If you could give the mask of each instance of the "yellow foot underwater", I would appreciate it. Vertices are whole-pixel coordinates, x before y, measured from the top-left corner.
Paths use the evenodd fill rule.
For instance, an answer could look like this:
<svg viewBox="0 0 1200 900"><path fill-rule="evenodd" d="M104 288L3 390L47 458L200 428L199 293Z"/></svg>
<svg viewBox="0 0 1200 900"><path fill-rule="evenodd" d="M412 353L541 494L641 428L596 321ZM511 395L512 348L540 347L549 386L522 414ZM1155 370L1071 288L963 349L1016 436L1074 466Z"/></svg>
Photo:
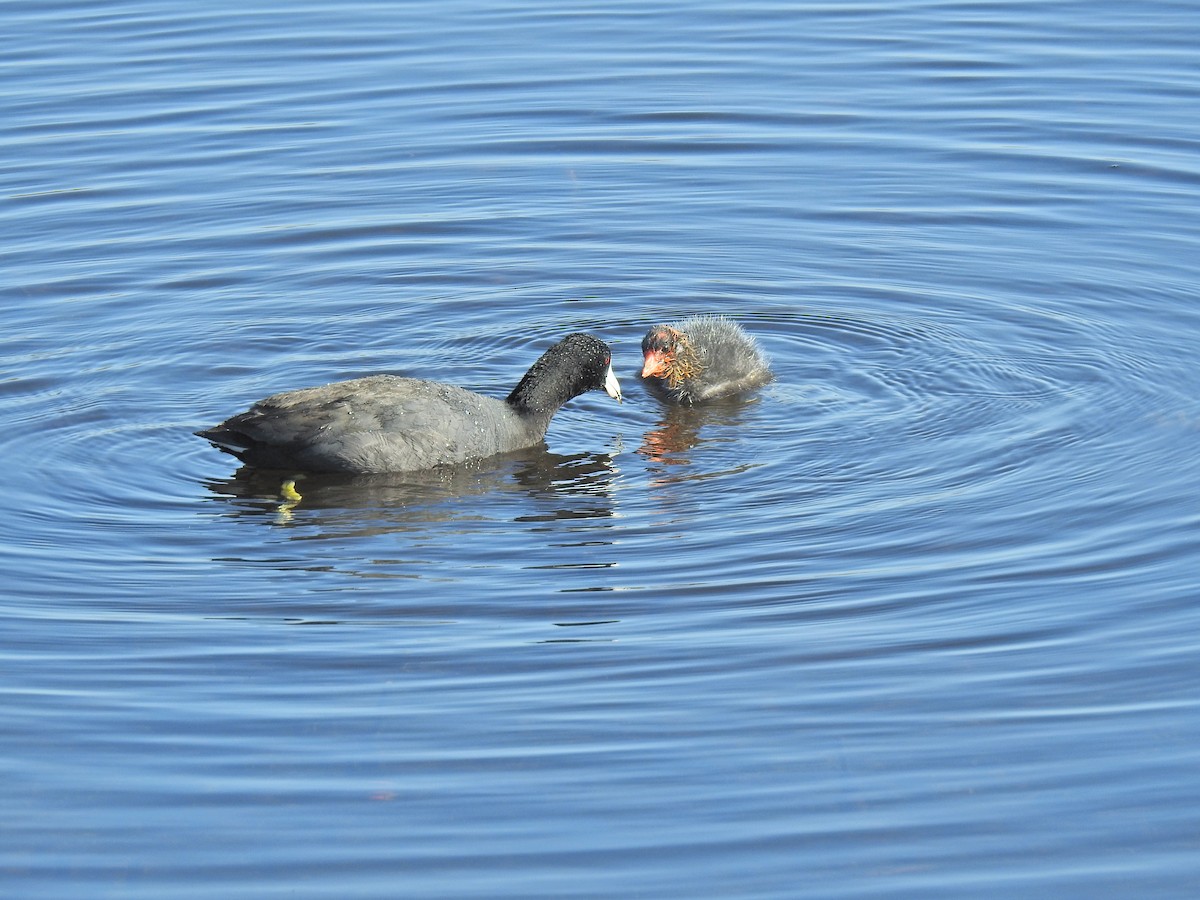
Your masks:
<svg viewBox="0 0 1200 900"><path fill-rule="evenodd" d="M292 517L292 509L302 500L302 496L296 489L295 480L289 479L282 483L279 494L282 499L277 511L275 519L276 524L286 524Z"/></svg>

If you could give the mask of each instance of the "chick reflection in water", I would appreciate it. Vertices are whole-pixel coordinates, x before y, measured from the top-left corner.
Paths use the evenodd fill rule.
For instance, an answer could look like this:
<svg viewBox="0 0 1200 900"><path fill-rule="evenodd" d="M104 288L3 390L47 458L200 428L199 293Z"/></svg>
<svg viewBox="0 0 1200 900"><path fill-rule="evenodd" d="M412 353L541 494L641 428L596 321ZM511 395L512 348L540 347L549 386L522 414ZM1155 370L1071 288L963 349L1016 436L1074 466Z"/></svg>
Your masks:
<svg viewBox="0 0 1200 900"><path fill-rule="evenodd" d="M726 442L734 439L743 422L747 403L734 399L699 407L673 407L665 409L663 417L655 427L647 431L637 452L646 458L665 465L677 465L691 463L687 452L700 445L711 442Z"/></svg>

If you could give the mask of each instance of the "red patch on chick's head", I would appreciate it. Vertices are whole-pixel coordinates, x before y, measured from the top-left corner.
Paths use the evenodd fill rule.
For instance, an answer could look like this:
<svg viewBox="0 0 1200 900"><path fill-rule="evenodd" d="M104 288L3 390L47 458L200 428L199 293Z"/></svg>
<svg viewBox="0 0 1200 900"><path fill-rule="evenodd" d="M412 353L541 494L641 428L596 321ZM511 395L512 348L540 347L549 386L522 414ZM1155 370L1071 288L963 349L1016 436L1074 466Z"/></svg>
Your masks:
<svg viewBox="0 0 1200 900"><path fill-rule="evenodd" d="M641 374L643 378L654 377L666 377L672 366L678 344L683 337L681 332L668 326L661 326L652 330L643 338L642 345L644 360L644 366Z"/></svg>

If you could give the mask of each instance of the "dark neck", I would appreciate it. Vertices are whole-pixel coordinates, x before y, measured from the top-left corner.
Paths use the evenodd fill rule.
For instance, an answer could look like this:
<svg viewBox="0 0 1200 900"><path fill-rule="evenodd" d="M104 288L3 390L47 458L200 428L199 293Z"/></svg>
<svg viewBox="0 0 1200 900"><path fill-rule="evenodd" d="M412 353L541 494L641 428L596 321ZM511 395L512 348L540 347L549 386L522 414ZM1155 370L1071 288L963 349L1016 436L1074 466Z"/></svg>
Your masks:
<svg viewBox="0 0 1200 900"><path fill-rule="evenodd" d="M568 400L580 392L576 387L571 372L563 368L566 362L557 346L547 351L533 365L506 399L507 404L524 418L548 422L557 410Z"/></svg>

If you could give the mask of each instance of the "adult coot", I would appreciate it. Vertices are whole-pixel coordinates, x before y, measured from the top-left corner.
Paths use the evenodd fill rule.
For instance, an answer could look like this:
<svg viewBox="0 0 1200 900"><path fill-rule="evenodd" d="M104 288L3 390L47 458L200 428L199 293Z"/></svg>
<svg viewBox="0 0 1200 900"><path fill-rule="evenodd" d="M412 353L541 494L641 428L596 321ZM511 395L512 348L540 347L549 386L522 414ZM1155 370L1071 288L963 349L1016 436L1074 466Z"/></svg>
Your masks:
<svg viewBox="0 0 1200 900"><path fill-rule="evenodd" d="M620 387L611 367L611 351L604 342L589 334L573 333L545 351L503 402L453 385L390 375L376 375L270 396L212 428L196 433L251 466L318 472L375 473L411 471L487 457L537 444L543 439L553 415L568 400L589 390L602 388L620 402Z"/></svg>
<svg viewBox="0 0 1200 900"><path fill-rule="evenodd" d="M656 325L649 330L642 341L644 360L642 377L668 401L685 405L731 396L765 384L772 377L767 358L753 338L734 322L722 316L695 316L671 325Z"/></svg>

